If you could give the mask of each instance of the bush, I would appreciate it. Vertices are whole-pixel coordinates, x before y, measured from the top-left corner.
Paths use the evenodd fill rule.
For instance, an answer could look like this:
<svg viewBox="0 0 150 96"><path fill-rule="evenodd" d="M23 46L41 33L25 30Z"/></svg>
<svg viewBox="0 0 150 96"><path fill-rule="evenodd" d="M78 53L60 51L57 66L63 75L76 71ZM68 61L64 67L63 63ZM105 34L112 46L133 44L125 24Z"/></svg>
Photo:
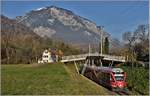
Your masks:
<svg viewBox="0 0 150 96"><path fill-rule="evenodd" d="M129 67L125 67L122 69L124 69L126 73L127 71L127 79L126 80L128 84L128 88L131 90L133 90L139 93L140 94L148 95L149 93L149 70L148 70L143 67L137 67L133 68Z"/></svg>

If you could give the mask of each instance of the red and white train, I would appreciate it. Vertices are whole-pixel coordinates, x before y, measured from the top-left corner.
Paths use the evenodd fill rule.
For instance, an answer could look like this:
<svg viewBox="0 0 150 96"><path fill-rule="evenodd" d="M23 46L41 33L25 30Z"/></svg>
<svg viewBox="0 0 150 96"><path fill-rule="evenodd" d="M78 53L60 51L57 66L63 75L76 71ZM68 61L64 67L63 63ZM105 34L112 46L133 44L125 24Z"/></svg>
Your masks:
<svg viewBox="0 0 150 96"><path fill-rule="evenodd" d="M115 89L124 89L127 85L126 81L125 83L126 77L126 73L120 68L116 68L104 67L84 66L86 67L84 71L84 76L85 76L94 81L102 85L111 89L115 91Z"/></svg>

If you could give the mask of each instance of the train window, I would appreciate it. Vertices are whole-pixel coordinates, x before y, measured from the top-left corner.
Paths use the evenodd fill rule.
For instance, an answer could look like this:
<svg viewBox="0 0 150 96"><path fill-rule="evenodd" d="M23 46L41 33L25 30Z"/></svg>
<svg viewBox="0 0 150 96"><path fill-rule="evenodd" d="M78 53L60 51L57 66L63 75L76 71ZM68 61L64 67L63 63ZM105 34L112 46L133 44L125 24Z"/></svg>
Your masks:
<svg viewBox="0 0 150 96"><path fill-rule="evenodd" d="M105 81L108 82L110 81L110 74L109 73L105 73Z"/></svg>
<svg viewBox="0 0 150 96"><path fill-rule="evenodd" d="M124 77L122 76L115 76L116 81L123 81L124 79Z"/></svg>
<svg viewBox="0 0 150 96"><path fill-rule="evenodd" d="M101 79L102 77L102 72L98 72L98 78Z"/></svg>
<svg viewBox="0 0 150 96"><path fill-rule="evenodd" d="M105 77L103 72L101 76L102 78L103 81Z"/></svg>
<svg viewBox="0 0 150 96"><path fill-rule="evenodd" d="M105 81L106 81L106 73L103 73L102 71L102 80Z"/></svg>

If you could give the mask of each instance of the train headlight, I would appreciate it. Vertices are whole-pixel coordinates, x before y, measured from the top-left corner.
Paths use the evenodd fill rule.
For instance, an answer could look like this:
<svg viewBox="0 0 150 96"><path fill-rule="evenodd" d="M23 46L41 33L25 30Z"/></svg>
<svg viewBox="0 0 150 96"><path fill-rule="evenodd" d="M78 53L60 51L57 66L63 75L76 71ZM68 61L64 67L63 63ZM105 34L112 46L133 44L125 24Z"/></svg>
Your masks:
<svg viewBox="0 0 150 96"><path fill-rule="evenodd" d="M119 84L119 88L120 87L123 85Z"/></svg>
<svg viewBox="0 0 150 96"><path fill-rule="evenodd" d="M119 84L118 87L122 88L123 86L123 84Z"/></svg>
<svg viewBox="0 0 150 96"><path fill-rule="evenodd" d="M111 83L112 88L113 87L117 87L117 84L115 83Z"/></svg>

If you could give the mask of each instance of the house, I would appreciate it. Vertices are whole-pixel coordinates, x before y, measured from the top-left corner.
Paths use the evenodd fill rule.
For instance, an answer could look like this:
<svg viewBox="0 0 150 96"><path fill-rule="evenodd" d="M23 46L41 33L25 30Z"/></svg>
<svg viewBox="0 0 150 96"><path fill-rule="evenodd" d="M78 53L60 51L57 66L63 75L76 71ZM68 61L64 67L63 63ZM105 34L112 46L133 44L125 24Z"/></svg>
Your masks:
<svg viewBox="0 0 150 96"><path fill-rule="evenodd" d="M46 51L45 49L42 55L42 60L38 60L38 63L51 63L56 61L55 57L57 57L53 55L51 51L46 49Z"/></svg>

